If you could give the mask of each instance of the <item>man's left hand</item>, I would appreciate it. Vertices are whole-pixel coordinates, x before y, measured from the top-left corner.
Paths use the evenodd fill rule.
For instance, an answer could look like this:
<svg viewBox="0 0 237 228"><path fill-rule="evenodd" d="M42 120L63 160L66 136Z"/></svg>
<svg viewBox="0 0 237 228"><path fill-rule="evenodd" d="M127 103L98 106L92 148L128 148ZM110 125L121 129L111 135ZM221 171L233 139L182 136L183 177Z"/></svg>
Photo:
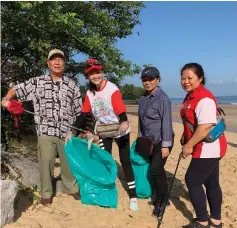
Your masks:
<svg viewBox="0 0 237 228"><path fill-rule="evenodd" d="M65 146L69 140L71 143L72 139L71 139L73 135L74 134L70 131L68 131L66 136L65 139Z"/></svg>

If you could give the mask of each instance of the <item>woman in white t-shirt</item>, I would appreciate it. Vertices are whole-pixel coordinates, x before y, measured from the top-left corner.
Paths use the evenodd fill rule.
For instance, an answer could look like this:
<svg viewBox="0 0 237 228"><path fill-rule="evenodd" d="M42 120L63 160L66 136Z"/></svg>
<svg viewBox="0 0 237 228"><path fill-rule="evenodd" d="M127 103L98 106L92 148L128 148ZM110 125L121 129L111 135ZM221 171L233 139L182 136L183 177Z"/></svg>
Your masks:
<svg viewBox="0 0 237 228"><path fill-rule="evenodd" d="M119 154L121 163L124 171L124 175L128 186L128 191L130 198L130 209L135 211L139 211L137 198L136 194L134 174L132 169L130 157L130 128L126 113L126 108L122 99L121 93L117 86L113 83L103 78L103 66L98 60L94 59L89 59L86 64L85 74L87 79L89 80L89 88L87 91L81 114L76 120L73 127L83 128L85 124L85 120L88 114L92 113L94 117L97 122L105 124L114 123L120 123L119 130L120 134L113 138L103 138L103 148L110 153L112 152L112 143L114 139L119 149Z"/></svg>

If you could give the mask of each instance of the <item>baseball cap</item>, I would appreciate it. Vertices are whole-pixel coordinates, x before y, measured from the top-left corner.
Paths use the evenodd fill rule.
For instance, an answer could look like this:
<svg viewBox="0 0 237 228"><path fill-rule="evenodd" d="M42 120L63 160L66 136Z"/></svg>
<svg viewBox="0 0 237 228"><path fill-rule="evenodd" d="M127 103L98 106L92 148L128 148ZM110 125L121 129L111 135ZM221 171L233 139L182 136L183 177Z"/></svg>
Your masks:
<svg viewBox="0 0 237 228"><path fill-rule="evenodd" d="M88 61L87 59L85 72L86 74L93 69L97 69L102 70L103 68L103 66L98 60L94 59L89 59Z"/></svg>
<svg viewBox="0 0 237 228"><path fill-rule="evenodd" d="M50 51L48 55L48 58L49 60L52 56L57 54L60 55L65 59L65 57L64 52L58 49L54 49Z"/></svg>
<svg viewBox="0 0 237 228"><path fill-rule="evenodd" d="M160 74L159 70L155 67L147 67L142 71L141 76L141 78L146 76L153 77L159 77L160 75Z"/></svg>

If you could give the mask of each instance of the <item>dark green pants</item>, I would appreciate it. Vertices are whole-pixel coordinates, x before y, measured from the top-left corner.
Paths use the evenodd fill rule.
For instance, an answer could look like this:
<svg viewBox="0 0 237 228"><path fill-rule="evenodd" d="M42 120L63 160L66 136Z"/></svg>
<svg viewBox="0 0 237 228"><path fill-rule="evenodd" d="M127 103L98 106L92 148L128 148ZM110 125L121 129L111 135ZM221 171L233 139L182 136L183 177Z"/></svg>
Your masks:
<svg viewBox="0 0 237 228"><path fill-rule="evenodd" d="M65 191L70 194L76 193L78 190L78 185L70 170L66 156L64 150L64 140L60 139L55 136L38 136L38 158L40 171L41 191L41 198L49 198L53 196L53 191L52 180L54 176L55 157L57 151L59 156L60 162L60 172L62 181L64 185Z"/></svg>

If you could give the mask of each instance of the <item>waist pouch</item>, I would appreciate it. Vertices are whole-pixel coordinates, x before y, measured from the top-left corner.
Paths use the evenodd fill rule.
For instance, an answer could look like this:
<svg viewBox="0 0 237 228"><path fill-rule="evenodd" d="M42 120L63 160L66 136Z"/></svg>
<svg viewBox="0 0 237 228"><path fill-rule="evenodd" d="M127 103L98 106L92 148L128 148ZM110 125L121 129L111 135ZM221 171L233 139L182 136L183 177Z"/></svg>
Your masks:
<svg viewBox="0 0 237 228"><path fill-rule="evenodd" d="M119 135L119 128L120 124L118 123L111 123L109 124L96 124L95 129L95 134L99 135L102 138L113 138Z"/></svg>
<svg viewBox="0 0 237 228"><path fill-rule="evenodd" d="M214 126L212 128L208 135L205 139L205 141L210 143L215 141L223 134L226 129L225 121L222 117L218 117L217 120L217 124Z"/></svg>
<svg viewBox="0 0 237 228"><path fill-rule="evenodd" d="M226 129L225 120L220 116L218 116L217 119L217 124L212 127L209 133L204 139L203 141L209 143L211 143L215 141L223 134ZM187 125L192 133L194 132L194 128L192 124L190 122L186 122L187 124Z"/></svg>

